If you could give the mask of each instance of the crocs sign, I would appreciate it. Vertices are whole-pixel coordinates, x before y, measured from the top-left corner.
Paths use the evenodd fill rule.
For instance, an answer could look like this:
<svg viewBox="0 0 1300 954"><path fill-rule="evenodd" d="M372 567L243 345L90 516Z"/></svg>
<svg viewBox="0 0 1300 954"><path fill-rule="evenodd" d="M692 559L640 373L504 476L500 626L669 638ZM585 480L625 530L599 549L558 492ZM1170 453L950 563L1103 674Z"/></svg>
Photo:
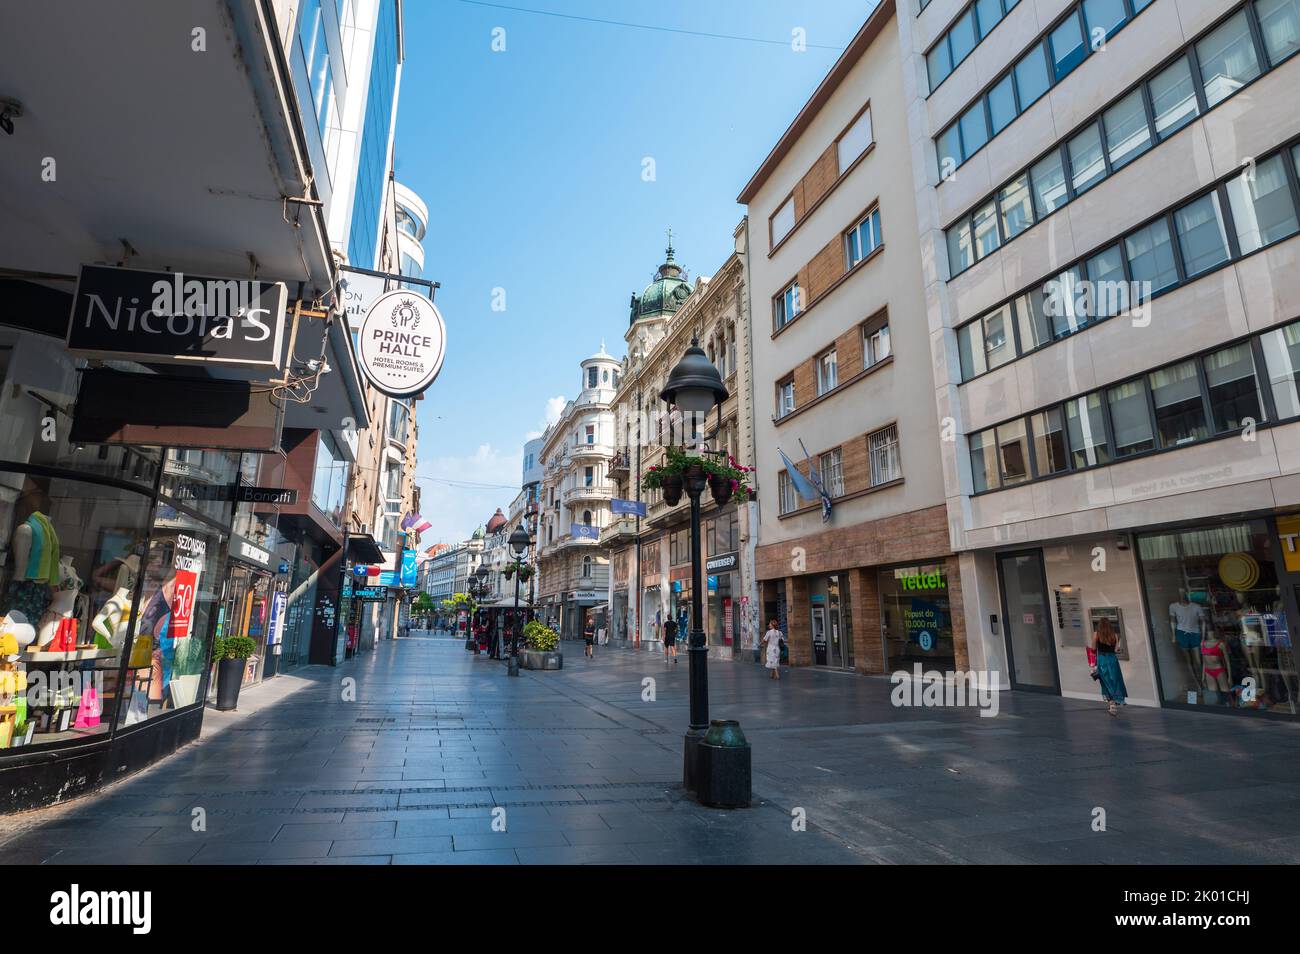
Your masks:
<svg viewBox="0 0 1300 954"><path fill-rule="evenodd" d="M392 397L403 398L421 393L434 381L440 370L445 352L446 334L444 322L435 305L421 294L401 289L381 295L368 309L357 336L358 357L366 378L380 391Z"/></svg>

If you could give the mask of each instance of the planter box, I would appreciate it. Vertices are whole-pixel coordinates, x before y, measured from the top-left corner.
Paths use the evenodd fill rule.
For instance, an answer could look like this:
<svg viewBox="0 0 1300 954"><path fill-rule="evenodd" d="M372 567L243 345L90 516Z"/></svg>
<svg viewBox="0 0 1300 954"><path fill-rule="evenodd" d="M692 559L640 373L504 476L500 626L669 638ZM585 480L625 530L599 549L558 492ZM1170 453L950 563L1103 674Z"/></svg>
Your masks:
<svg viewBox="0 0 1300 954"><path fill-rule="evenodd" d="M562 670L563 662L562 652L547 652L524 650L519 653L520 666L525 669L536 670Z"/></svg>

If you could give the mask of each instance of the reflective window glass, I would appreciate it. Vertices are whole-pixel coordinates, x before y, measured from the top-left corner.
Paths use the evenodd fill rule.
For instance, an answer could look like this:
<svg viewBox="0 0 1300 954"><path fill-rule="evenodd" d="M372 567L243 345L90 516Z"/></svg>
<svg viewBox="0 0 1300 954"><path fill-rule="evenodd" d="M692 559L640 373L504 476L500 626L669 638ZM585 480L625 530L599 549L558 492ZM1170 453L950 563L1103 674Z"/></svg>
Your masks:
<svg viewBox="0 0 1300 954"><path fill-rule="evenodd" d="M1072 184L1076 194L1081 193L1091 186L1105 177L1106 173L1099 126L1094 123L1073 137L1068 144L1068 149L1072 173Z"/></svg>
<svg viewBox="0 0 1300 954"><path fill-rule="evenodd" d="M1195 45L1207 105L1211 107L1229 96L1247 82L1259 75L1260 66L1244 10L1235 15Z"/></svg>
<svg viewBox="0 0 1300 954"><path fill-rule="evenodd" d="M1297 231L1297 215L1285 174L1284 155L1280 154L1259 163L1226 184L1233 221L1242 254L1246 254Z"/></svg>
<svg viewBox="0 0 1300 954"><path fill-rule="evenodd" d="M1175 211L1174 218L1186 274L1192 276L1218 265L1227 260L1229 255L1226 231L1219 207L1217 193L1209 193Z"/></svg>
<svg viewBox="0 0 1300 954"><path fill-rule="evenodd" d="M1104 113L1103 120L1110 163L1113 169L1119 168L1149 148L1152 141L1140 90L1135 90Z"/></svg>
<svg viewBox="0 0 1300 954"><path fill-rule="evenodd" d="M1166 220L1162 218L1130 234L1124 239L1125 252L1133 282L1149 283L1141 297L1145 300L1152 293L1174 284L1178 277Z"/></svg>
<svg viewBox="0 0 1300 954"><path fill-rule="evenodd" d="M1033 186L1034 207L1039 219L1065 204L1068 200L1063 163L1058 149L1047 155L1031 168L1030 173Z"/></svg>
<svg viewBox="0 0 1300 954"><path fill-rule="evenodd" d="M1008 241L1033 224L1034 218L1028 175L1024 174L1014 180L1000 191L998 201L1002 216L1003 231Z"/></svg>
<svg viewBox="0 0 1300 954"><path fill-rule="evenodd" d="M1215 432L1220 433L1239 429L1250 423L1257 423L1264 419L1263 406L1250 343L1244 342L1207 356L1203 359Z"/></svg>
<svg viewBox="0 0 1300 954"><path fill-rule="evenodd" d="M1151 93L1157 135L1163 138L1178 130L1197 115L1199 107L1197 102L1189 63L1186 57L1181 57L1150 80L1148 85Z"/></svg>

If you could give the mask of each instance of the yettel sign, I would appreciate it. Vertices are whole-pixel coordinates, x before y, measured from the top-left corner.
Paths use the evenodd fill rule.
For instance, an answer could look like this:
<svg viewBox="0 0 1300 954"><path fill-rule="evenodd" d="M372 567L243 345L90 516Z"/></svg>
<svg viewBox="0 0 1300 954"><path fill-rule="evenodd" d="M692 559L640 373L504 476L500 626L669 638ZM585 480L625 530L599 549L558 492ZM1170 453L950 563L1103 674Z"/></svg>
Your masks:
<svg viewBox="0 0 1300 954"><path fill-rule="evenodd" d="M381 295L368 309L357 336L358 356L363 372L372 385L391 397L408 397L421 393L433 382L440 370L445 352L446 332L442 317L432 302L420 294L403 289Z"/></svg>

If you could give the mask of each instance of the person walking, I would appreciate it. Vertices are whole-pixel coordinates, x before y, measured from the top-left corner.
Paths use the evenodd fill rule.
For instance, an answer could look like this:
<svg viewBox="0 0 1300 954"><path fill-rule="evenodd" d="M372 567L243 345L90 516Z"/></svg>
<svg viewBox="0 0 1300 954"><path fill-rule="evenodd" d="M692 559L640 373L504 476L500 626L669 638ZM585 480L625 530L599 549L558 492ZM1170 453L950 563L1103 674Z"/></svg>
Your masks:
<svg viewBox="0 0 1300 954"><path fill-rule="evenodd" d="M766 667L769 671L771 678L779 680L781 646L783 639L783 635L778 627L777 619L770 619L769 628L762 640L765 646Z"/></svg>
<svg viewBox="0 0 1300 954"><path fill-rule="evenodd" d="M676 644L677 638L677 624L674 620L670 619L664 623L663 643L666 663L670 656L675 665L677 658Z"/></svg>
<svg viewBox="0 0 1300 954"><path fill-rule="evenodd" d="M594 621L591 617L588 617L584 627L585 655L589 658L594 658L594 653L595 629Z"/></svg>
<svg viewBox="0 0 1300 954"><path fill-rule="evenodd" d="M1119 638L1109 620L1101 618L1091 637L1089 647L1090 662L1093 663L1092 676L1099 682L1104 700L1109 703L1109 713L1113 716L1118 715L1118 706L1124 705L1126 700L1126 688L1118 661L1117 650Z"/></svg>

